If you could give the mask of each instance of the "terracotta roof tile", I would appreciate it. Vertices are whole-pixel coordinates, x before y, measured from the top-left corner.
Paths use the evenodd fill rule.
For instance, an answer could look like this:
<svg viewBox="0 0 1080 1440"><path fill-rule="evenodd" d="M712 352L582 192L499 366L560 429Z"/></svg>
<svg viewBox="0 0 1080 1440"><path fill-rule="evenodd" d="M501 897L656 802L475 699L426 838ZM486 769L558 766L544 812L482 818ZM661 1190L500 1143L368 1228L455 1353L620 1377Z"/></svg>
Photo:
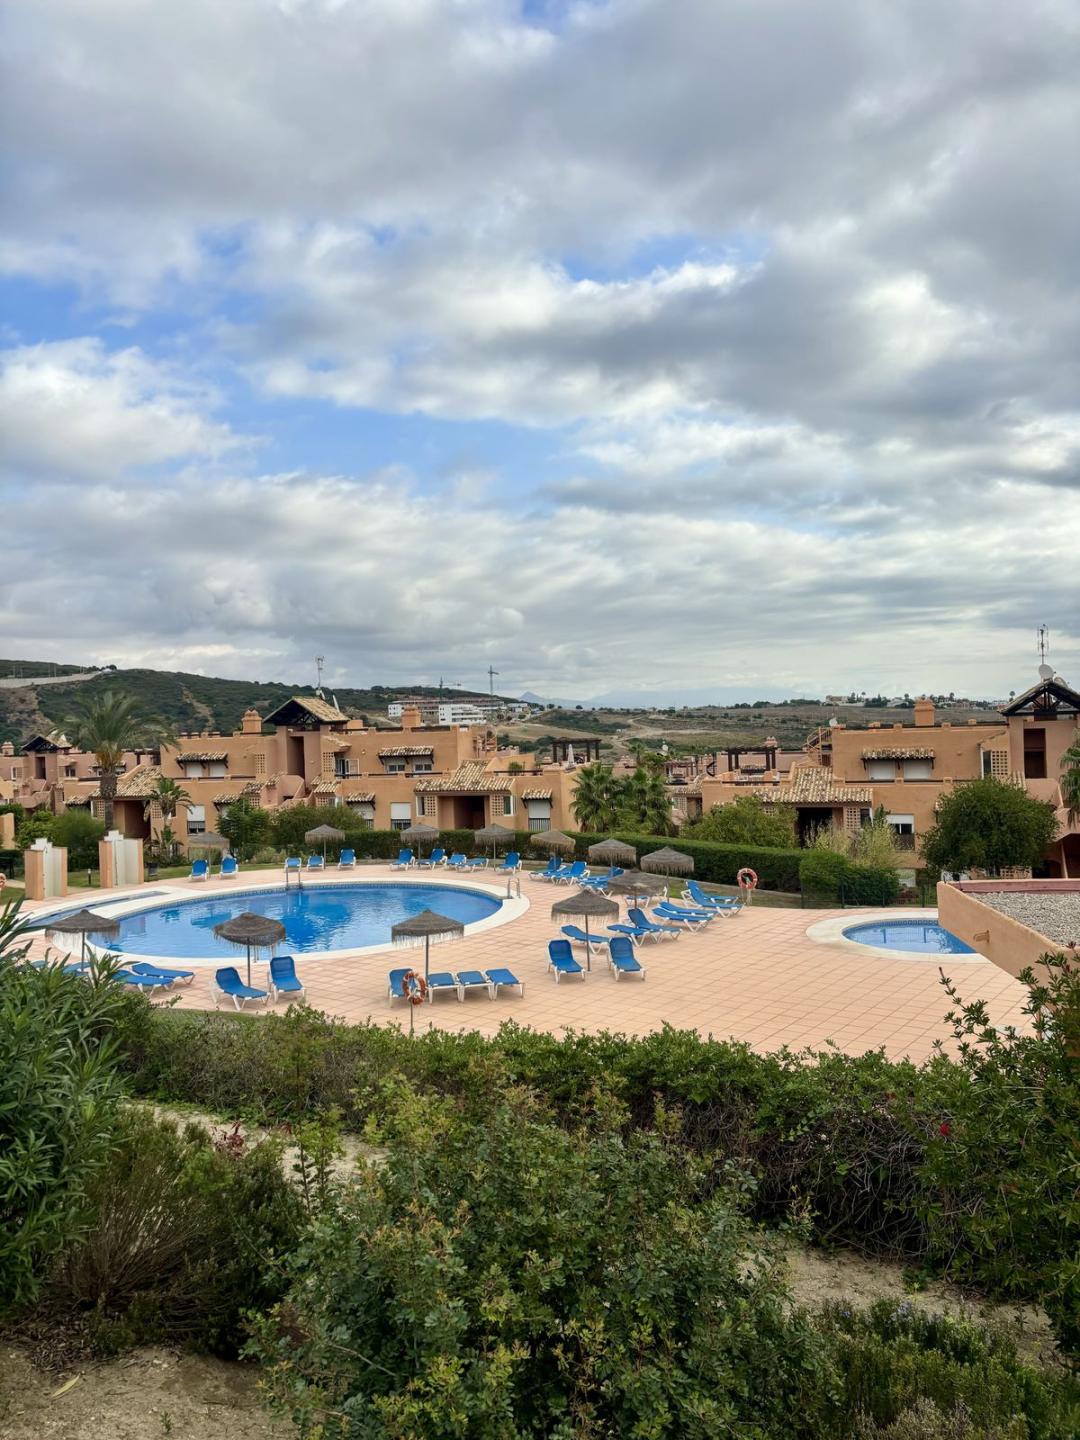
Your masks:
<svg viewBox="0 0 1080 1440"><path fill-rule="evenodd" d="M886 747L863 749L861 757L865 760L899 760L934 759L935 752L931 749L924 747Z"/></svg>
<svg viewBox="0 0 1080 1440"><path fill-rule="evenodd" d="M550 789L527 789L522 791L521 798L525 800L551 800L554 792Z"/></svg>
<svg viewBox="0 0 1080 1440"><path fill-rule="evenodd" d="M434 751L433 746L407 746L403 745L382 749L378 752L379 758L396 757L420 757L433 755Z"/></svg>
<svg viewBox="0 0 1080 1440"><path fill-rule="evenodd" d="M509 776L488 773L482 764L468 761L448 776L434 777L418 781L415 788L417 793L493 793L510 791L512 787Z"/></svg>
<svg viewBox="0 0 1080 1440"><path fill-rule="evenodd" d="M177 756L177 762L182 764L187 763L226 762L228 758L227 751L205 751L203 752L185 752Z"/></svg>
<svg viewBox="0 0 1080 1440"><path fill-rule="evenodd" d="M748 792L769 803L779 804L786 803L805 806L816 805L873 804L872 786L849 784L837 781L828 767L812 765L802 765L793 769L785 782L747 787Z"/></svg>

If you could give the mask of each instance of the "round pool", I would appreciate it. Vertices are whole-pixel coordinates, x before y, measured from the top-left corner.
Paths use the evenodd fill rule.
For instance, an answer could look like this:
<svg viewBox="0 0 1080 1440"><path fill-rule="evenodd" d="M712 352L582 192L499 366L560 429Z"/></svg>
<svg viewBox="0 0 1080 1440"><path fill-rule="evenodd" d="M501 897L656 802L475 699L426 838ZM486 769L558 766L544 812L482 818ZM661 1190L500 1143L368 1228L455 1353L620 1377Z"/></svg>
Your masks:
<svg viewBox="0 0 1080 1440"><path fill-rule="evenodd" d="M886 920L858 924L844 929L842 933L846 940L880 949L932 954L976 954L974 950L933 920Z"/></svg>
<svg viewBox="0 0 1080 1440"><path fill-rule="evenodd" d="M163 959L236 959L238 948L214 936L212 927L246 910L281 921L287 937L277 948L282 953L309 954L351 950L391 943L391 926L428 908L469 925L488 918L501 909L500 900L486 893L441 884L352 883L220 893L200 900L157 905L119 917L120 933L96 943L112 952Z"/></svg>

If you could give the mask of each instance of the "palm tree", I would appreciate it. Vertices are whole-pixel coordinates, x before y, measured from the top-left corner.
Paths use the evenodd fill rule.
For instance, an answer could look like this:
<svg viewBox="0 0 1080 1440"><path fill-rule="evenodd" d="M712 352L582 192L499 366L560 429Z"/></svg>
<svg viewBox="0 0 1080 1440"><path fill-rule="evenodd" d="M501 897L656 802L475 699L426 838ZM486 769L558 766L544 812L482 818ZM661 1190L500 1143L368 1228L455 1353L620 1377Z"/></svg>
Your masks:
<svg viewBox="0 0 1080 1440"><path fill-rule="evenodd" d="M1069 823L1074 825L1080 822L1080 728L1079 726L1073 744L1063 752L1061 764L1062 773L1060 784L1062 799L1067 811Z"/></svg>
<svg viewBox="0 0 1080 1440"><path fill-rule="evenodd" d="M572 805L578 823L583 830L597 833L612 829L616 822L620 788L611 767L598 762L581 767L577 774L577 785Z"/></svg>
<svg viewBox="0 0 1080 1440"><path fill-rule="evenodd" d="M80 711L64 721L65 732L74 747L95 756L100 773L100 794L103 804L106 829L112 829L113 807L125 751L155 748L173 739L163 721L141 716L134 698L109 689L84 704Z"/></svg>
<svg viewBox="0 0 1080 1440"><path fill-rule="evenodd" d="M639 766L623 787L621 806L625 823L643 833L653 835L667 835L672 833L671 806L667 794L664 777L658 766L649 761Z"/></svg>
<svg viewBox="0 0 1080 1440"><path fill-rule="evenodd" d="M162 819L162 844L171 851L174 847L174 837L170 822L174 819L179 808L186 808L193 803L190 794L171 777L159 776L150 797L144 807L144 817L149 820L154 806L158 806Z"/></svg>

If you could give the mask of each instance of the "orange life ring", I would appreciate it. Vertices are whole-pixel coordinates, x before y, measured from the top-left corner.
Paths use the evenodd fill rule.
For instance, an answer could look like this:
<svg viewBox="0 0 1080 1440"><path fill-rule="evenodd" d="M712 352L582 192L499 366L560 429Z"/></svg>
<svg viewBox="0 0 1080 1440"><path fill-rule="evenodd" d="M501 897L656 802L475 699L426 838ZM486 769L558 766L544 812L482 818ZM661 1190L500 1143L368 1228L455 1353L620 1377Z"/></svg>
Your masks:
<svg viewBox="0 0 1080 1440"><path fill-rule="evenodd" d="M751 891L757 887L758 883L758 877L755 871L748 867L744 867L738 871L736 879L740 889L744 889Z"/></svg>
<svg viewBox="0 0 1080 1440"><path fill-rule="evenodd" d="M6 875L2 872L0 872L0 892L5 888L7 883L7 879Z"/></svg>
<svg viewBox="0 0 1080 1440"><path fill-rule="evenodd" d="M409 1002L414 1005L422 1004L428 993L428 985L424 976L414 971L409 971L401 978L402 989Z"/></svg>

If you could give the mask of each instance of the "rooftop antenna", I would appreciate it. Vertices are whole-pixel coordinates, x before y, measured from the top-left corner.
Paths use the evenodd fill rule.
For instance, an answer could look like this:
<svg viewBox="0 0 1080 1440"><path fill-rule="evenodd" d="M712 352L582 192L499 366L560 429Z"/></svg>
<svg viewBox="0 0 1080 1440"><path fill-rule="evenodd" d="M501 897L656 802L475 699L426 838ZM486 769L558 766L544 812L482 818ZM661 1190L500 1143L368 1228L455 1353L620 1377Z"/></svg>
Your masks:
<svg viewBox="0 0 1080 1440"><path fill-rule="evenodd" d="M494 677L500 674L499 672L489 665L487 672L489 676L489 688L490 698L494 699Z"/></svg>
<svg viewBox="0 0 1080 1440"><path fill-rule="evenodd" d="M1038 668L1039 678L1045 681L1053 678L1053 667L1047 663L1047 654L1049 647L1049 634L1047 625L1041 624L1037 632L1037 642L1041 662Z"/></svg>
<svg viewBox="0 0 1080 1440"><path fill-rule="evenodd" d="M325 698L322 687L322 675L325 658L322 654L315 657L316 675L316 681L315 694L321 698Z"/></svg>

